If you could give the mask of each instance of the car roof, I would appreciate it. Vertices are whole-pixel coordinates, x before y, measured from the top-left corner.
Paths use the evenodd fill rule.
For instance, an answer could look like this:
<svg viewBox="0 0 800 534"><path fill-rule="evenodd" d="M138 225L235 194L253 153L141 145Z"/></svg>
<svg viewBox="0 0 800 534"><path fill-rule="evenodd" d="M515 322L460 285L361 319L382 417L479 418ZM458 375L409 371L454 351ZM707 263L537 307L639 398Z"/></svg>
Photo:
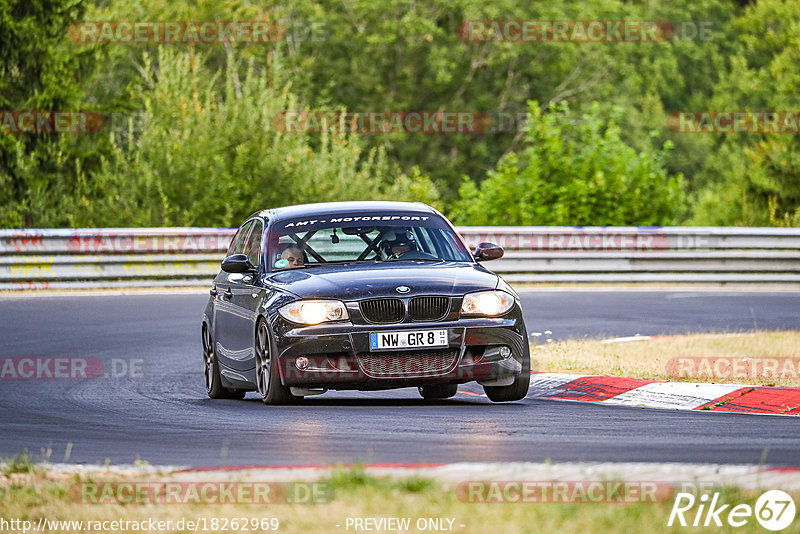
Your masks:
<svg viewBox="0 0 800 534"><path fill-rule="evenodd" d="M268 217L273 220L281 220L299 217L340 214L357 212L378 213L384 213L388 211L396 211L432 214L439 214L432 207L420 202L378 201L348 201L342 202L312 203L274 208L260 211L255 214Z"/></svg>

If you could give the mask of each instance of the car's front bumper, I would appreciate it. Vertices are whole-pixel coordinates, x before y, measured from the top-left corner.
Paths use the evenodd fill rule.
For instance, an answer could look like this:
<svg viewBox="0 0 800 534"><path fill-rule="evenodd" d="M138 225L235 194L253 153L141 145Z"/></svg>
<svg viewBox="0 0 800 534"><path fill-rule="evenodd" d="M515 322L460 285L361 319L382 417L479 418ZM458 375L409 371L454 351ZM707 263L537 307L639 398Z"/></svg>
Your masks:
<svg viewBox="0 0 800 534"><path fill-rule="evenodd" d="M287 323L275 325L277 332L275 362L279 366L281 379L284 385L309 388L368 390L476 381L486 385L507 385L521 372L523 358L530 358L521 313L499 318L472 318L455 321L425 323L421 322L383 325L328 324L306 327L297 327ZM448 347L425 349L392 349L370 350L370 333L406 330L421 331L447 329ZM298 359L304 359L307 366L297 365Z"/></svg>

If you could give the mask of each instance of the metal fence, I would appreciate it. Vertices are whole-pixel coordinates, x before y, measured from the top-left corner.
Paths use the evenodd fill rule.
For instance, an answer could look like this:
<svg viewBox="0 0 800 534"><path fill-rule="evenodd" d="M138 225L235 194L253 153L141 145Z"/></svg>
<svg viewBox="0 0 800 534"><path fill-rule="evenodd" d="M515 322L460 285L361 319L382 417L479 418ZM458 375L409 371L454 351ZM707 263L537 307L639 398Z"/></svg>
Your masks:
<svg viewBox="0 0 800 534"><path fill-rule="evenodd" d="M471 247L485 240L505 247L505 256L486 265L511 282L656 282L719 283L800 283L800 228L669 227L460 227L459 231ZM137 229L86 229L0 230L0 289L22 290L99 287L206 286L217 272L234 230L221 228L141 228Z"/></svg>

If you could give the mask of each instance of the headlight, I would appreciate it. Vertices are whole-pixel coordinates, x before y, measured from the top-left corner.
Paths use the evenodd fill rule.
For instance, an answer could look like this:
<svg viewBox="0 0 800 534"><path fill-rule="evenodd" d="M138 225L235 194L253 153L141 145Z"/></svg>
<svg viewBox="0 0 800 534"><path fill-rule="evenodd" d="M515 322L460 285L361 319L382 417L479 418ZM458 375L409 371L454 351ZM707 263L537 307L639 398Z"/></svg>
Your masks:
<svg viewBox="0 0 800 534"><path fill-rule="evenodd" d="M279 309L279 314L288 320L298 324L313 325L329 321L348 320L348 314L345 306L341 301L331 300L301 300L285 305Z"/></svg>
<svg viewBox="0 0 800 534"><path fill-rule="evenodd" d="M510 310L513 306L515 301L513 296L503 291L494 290L482 291L468 294L464 297L461 309L461 315L490 316L498 316L503 314Z"/></svg>

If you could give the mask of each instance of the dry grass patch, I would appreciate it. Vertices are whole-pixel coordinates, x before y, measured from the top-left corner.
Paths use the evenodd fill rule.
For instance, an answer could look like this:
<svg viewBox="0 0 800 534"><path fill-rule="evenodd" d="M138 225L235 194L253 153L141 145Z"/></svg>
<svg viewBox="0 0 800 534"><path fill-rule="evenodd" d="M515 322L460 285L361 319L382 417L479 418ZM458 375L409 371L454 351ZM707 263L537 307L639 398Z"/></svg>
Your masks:
<svg viewBox="0 0 800 534"><path fill-rule="evenodd" d="M790 386L800 386L800 331L761 332L729 334L698 334L658 337L638 341L615 343L604 343L598 340L573 340L532 345L533 368L538 371L604 375L661 380Z"/></svg>
<svg viewBox="0 0 800 534"><path fill-rule="evenodd" d="M328 480L333 488L333 499L323 504L301 505L280 504L270 505L239 504L235 505L184 504L176 505L107 505L81 504L70 497L70 486L90 479L76 475L68 480L57 480L40 471L36 474L27 474L26 479L0 485L0 518L26 518L35 524L41 516L53 520L111 521L116 520L172 520L206 518L210 526L212 518L277 518L280 525L276 532L298 533L355 532L345 527L347 518L409 518L413 526L406 532L444 532L440 530L421 530L415 527L419 518L453 518L453 531L463 534L561 532L617 533L622 532L685 532L685 527L666 528L672 505L672 501L625 504L544 504L538 503L474 504L458 499L454 486L423 478L396 479L373 476L358 468L336 472ZM721 502L754 504L758 494L731 488L721 488ZM743 533L758 532L757 523L751 520L747 526L735 530ZM254 532L251 528L217 528L214 532ZM160 532L192 532L188 529L172 528ZM110 474L105 480L130 480ZM270 532L275 530L257 528L256 532ZM68 528L59 532L78 532ZM705 529L714 533L722 529Z"/></svg>

